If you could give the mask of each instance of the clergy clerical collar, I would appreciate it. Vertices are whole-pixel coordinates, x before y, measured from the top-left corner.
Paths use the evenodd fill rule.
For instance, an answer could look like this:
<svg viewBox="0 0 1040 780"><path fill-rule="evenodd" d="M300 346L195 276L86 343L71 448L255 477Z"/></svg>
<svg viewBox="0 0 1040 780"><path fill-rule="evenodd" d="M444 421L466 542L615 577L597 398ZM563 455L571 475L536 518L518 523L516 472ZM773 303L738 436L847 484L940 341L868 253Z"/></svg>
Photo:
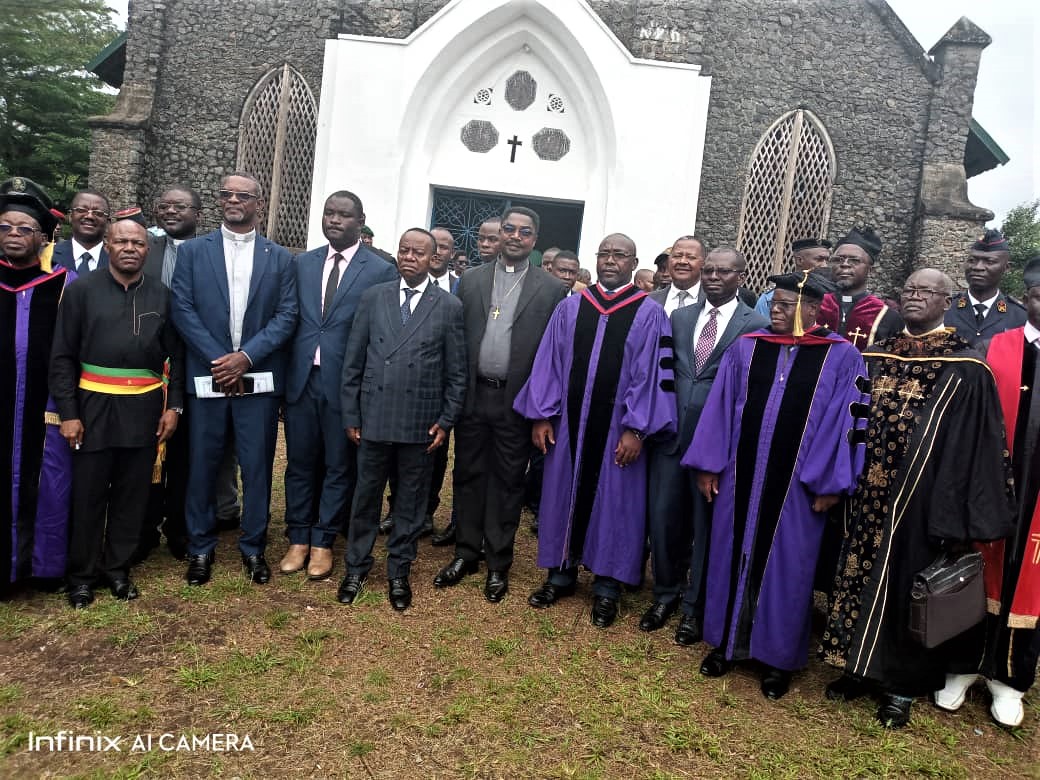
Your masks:
<svg viewBox="0 0 1040 780"><path fill-rule="evenodd" d="M852 295L841 295L840 300L842 304L853 304L857 303L870 294L866 291Z"/></svg>
<svg viewBox="0 0 1040 780"><path fill-rule="evenodd" d="M251 242L255 240L256 234L255 228L246 233L235 233L222 224L220 229L223 237L226 240L234 242Z"/></svg>
<svg viewBox="0 0 1040 780"><path fill-rule="evenodd" d="M508 265L500 254L497 258L497 264L504 272L512 274L521 271L526 271L529 265L529 258L525 258L512 265Z"/></svg>

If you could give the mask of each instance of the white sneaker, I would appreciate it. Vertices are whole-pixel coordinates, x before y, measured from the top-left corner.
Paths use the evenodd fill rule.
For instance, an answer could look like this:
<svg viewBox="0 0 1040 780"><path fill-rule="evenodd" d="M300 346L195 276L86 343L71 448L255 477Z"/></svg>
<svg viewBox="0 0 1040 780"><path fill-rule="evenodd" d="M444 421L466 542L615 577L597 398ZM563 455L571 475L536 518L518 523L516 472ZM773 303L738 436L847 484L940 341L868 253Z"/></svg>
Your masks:
<svg viewBox="0 0 1040 780"><path fill-rule="evenodd" d="M937 707L950 712L956 712L963 704L968 690L978 678L978 674L965 674L955 675L947 674L945 688L934 692L934 700Z"/></svg>
<svg viewBox="0 0 1040 780"><path fill-rule="evenodd" d="M987 680L986 684L993 698L990 710L992 716L999 725L1010 728L1018 727L1024 720L1024 711L1022 700L1024 693L996 680Z"/></svg>

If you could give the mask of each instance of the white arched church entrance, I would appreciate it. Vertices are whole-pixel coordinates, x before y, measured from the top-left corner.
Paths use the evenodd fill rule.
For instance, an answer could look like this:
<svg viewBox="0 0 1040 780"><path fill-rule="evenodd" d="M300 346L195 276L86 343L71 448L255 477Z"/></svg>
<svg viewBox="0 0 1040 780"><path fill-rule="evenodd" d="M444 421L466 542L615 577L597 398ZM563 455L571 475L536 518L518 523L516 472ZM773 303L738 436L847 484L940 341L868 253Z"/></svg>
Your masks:
<svg viewBox="0 0 1040 780"><path fill-rule="evenodd" d="M449 192L584 205L580 234L582 264L592 268L594 247L606 232L629 232L649 259L676 236L694 228L710 83L697 66L635 59L583 0L453 0L405 40L347 36L326 43L312 194L309 245L321 243L320 208L329 192L350 188L362 198L379 245L392 250L401 231L413 225L429 225L436 195Z"/></svg>

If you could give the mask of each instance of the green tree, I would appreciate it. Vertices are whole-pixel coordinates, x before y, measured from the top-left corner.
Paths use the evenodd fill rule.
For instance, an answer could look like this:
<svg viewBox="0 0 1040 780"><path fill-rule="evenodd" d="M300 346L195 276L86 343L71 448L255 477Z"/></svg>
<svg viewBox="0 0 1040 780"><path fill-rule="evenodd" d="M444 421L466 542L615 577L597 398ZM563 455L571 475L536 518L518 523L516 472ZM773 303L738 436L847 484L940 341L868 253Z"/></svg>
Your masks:
<svg viewBox="0 0 1040 780"><path fill-rule="evenodd" d="M103 84L95 75L84 71L85 65L118 34L104 0L49 0L45 2L21 2L17 0L0 0L0 179L13 175L26 176L45 187L57 203L67 204L72 192L86 183L90 150L89 117L110 112L115 96L102 91Z"/></svg>
<svg viewBox="0 0 1040 780"><path fill-rule="evenodd" d="M1040 198L1031 202L1025 202L1009 210L1002 225L1001 230L1008 242L1010 250L1010 270L1005 278L1004 289L1013 296L1020 297L1025 293L1022 274L1025 264L1033 257L1040 254Z"/></svg>

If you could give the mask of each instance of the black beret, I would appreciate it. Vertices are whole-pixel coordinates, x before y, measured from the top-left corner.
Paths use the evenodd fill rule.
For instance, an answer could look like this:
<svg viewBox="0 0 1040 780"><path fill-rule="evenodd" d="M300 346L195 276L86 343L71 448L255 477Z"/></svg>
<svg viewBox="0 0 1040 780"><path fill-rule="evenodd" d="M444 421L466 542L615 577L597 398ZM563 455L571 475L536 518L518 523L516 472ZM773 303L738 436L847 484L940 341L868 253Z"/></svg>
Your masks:
<svg viewBox="0 0 1040 780"><path fill-rule="evenodd" d="M791 247L792 253L796 253L806 249L818 248L831 249L832 245L831 242L825 239L811 238L804 238L792 242Z"/></svg>
<svg viewBox="0 0 1040 780"><path fill-rule="evenodd" d="M865 226L862 228L852 227L846 235L837 241L837 245L850 244L861 247L870 257L872 262L876 262L882 248L882 242L871 226Z"/></svg>
<svg viewBox="0 0 1040 780"><path fill-rule="evenodd" d="M7 211L15 211L27 214L35 219L48 240L53 233L58 221L51 210L53 205L49 196L38 184L24 177L13 177L0 184L0 213Z"/></svg>
<svg viewBox="0 0 1040 780"><path fill-rule="evenodd" d="M991 252L1009 251L1009 246L1006 239L1000 230L992 229L987 229L983 235L972 245L972 251Z"/></svg>
<svg viewBox="0 0 1040 780"><path fill-rule="evenodd" d="M809 272L794 272L785 274L770 276L768 281L774 284L777 289L798 293L808 298L822 300L825 294L836 292L838 288L826 275L817 271Z"/></svg>

